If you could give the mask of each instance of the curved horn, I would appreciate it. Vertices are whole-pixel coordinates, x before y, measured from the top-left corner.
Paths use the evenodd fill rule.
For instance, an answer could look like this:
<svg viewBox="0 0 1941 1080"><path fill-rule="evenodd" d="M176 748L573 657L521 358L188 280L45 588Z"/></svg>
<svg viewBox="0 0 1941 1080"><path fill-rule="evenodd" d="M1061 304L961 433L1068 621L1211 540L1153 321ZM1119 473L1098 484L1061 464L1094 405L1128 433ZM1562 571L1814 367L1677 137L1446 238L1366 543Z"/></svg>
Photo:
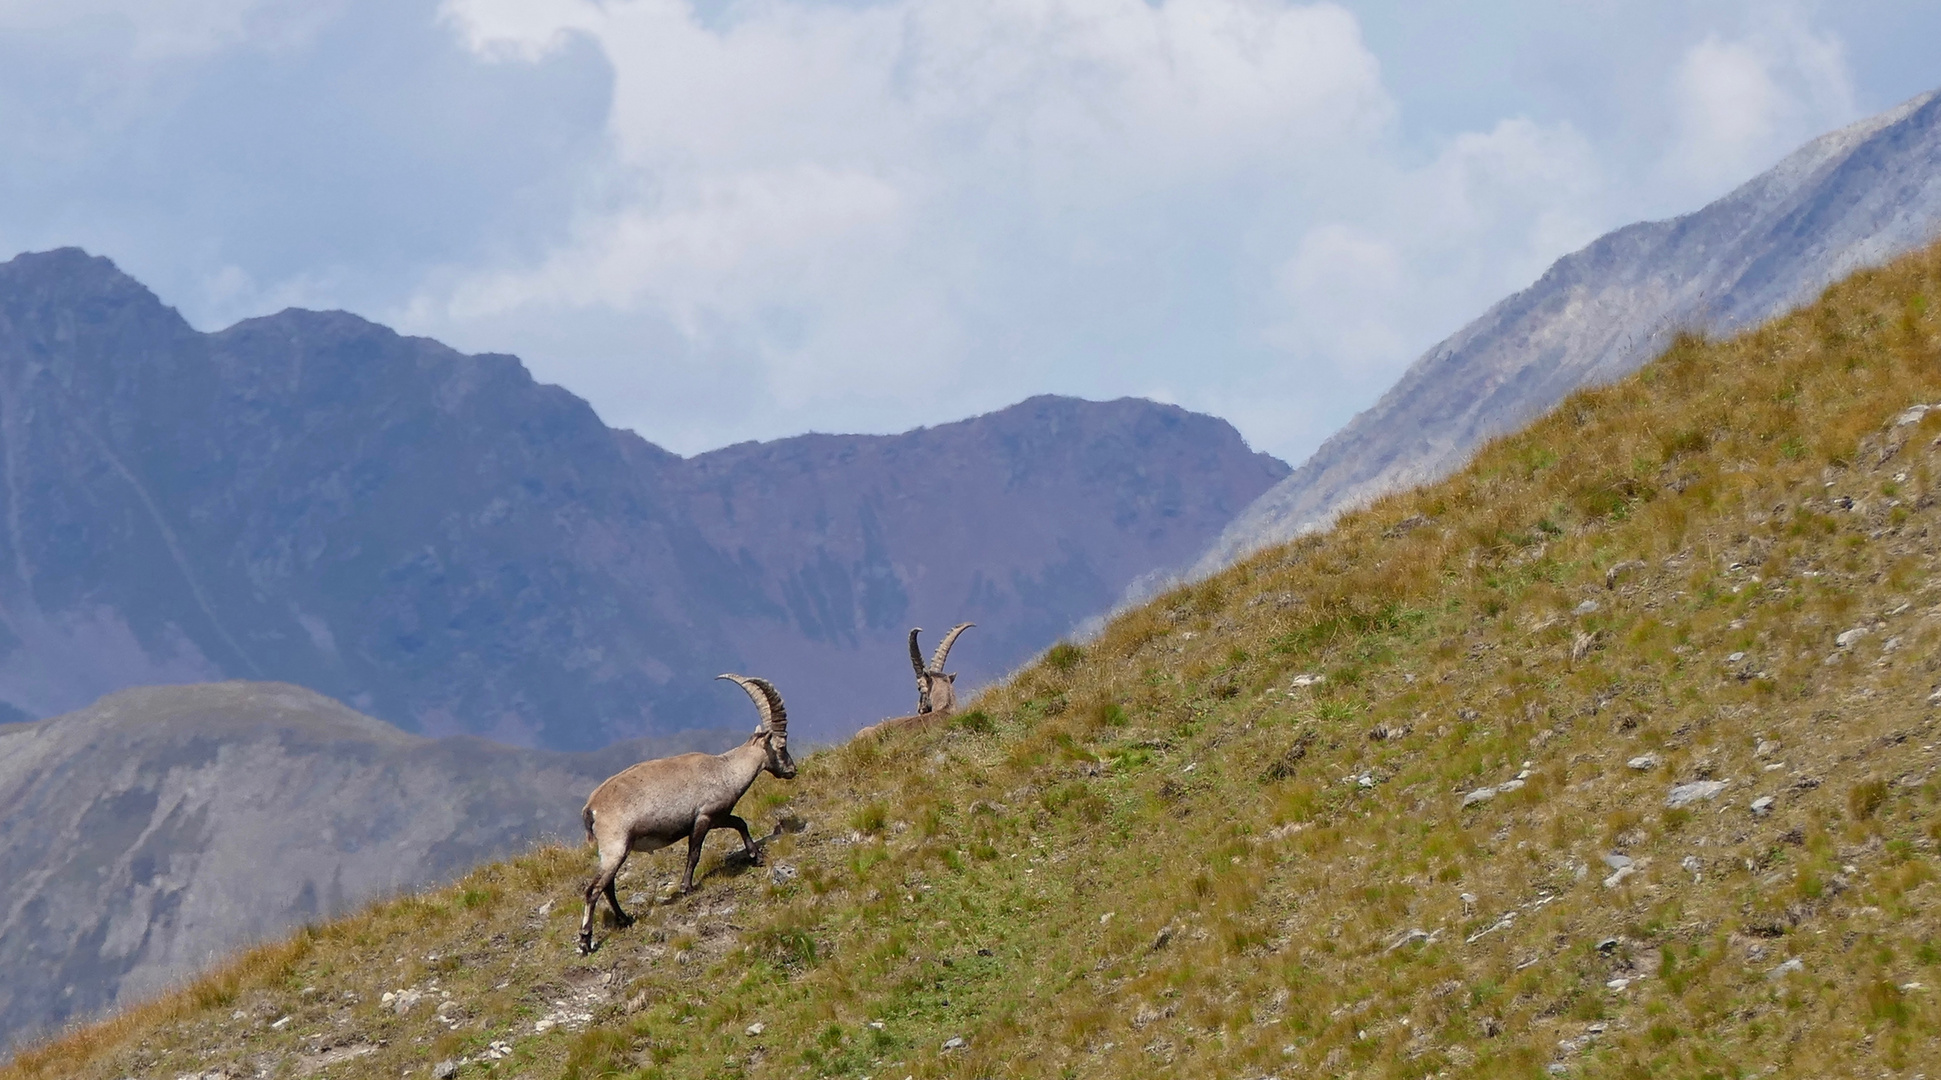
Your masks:
<svg viewBox="0 0 1941 1080"><path fill-rule="evenodd" d="M974 623L962 623L952 628L944 638L935 651L930 667L931 672L941 673L950 651L957 637L965 630L974 626Z"/></svg>
<svg viewBox="0 0 1941 1080"><path fill-rule="evenodd" d="M769 728L779 736L786 737L787 719L786 709L782 698L771 682L763 678L754 677L749 680L759 688L767 702L768 708L767 712Z"/></svg>
<svg viewBox="0 0 1941 1080"><path fill-rule="evenodd" d="M718 680L732 681L741 687L755 704L760 716L759 732L773 729L773 718L774 710L771 706L771 697L774 693L773 688L761 689L767 684L762 680L729 673L725 673L717 676ZM779 697L774 697L774 703L779 705Z"/></svg>
<svg viewBox="0 0 1941 1080"><path fill-rule="evenodd" d="M925 669L920 649L918 643L918 636L921 631L920 627L910 629L908 642L911 662L916 675L920 680L925 673Z"/></svg>

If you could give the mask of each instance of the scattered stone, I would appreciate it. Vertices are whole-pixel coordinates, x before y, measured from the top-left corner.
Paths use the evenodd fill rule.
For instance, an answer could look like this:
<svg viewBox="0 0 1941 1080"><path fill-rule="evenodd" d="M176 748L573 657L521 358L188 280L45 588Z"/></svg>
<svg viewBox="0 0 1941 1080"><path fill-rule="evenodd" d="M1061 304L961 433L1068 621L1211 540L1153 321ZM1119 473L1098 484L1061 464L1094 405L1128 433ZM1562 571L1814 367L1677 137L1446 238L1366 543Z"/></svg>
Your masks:
<svg viewBox="0 0 1941 1080"><path fill-rule="evenodd" d="M966 1048L968 1044L966 1039L961 1036L954 1036L942 1043L942 1050L947 1052Z"/></svg>
<svg viewBox="0 0 1941 1080"><path fill-rule="evenodd" d="M270 1027L274 1030L280 1030L291 1022L292 1016L286 1015L271 1023Z"/></svg>
<svg viewBox="0 0 1941 1080"><path fill-rule="evenodd" d="M1936 407L1924 404L1918 404L1910 407L1898 415L1894 423L1895 427L1906 426L1920 422L1928 411Z"/></svg>
<svg viewBox="0 0 1941 1080"><path fill-rule="evenodd" d="M1804 968L1803 959L1796 957L1784 962L1772 969L1767 976L1771 979L1779 979L1793 973L1803 972Z"/></svg>
<svg viewBox="0 0 1941 1080"><path fill-rule="evenodd" d="M1360 788L1367 789L1376 786L1377 780L1372 774L1363 774L1356 780Z"/></svg>
<svg viewBox="0 0 1941 1080"><path fill-rule="evenodd" d="M1621 991L1625 989L1629 986L1631 981L1629 978L1620 977L1609 980L1605 985L1610 989L1616 991Z"/></svg>
<svg viewBox="0 0 1941 1080"><path fill-rule="evenodd" d="M1752 801L1750 805L1751 813L1756 817L1762 817L1771 811L1775 801L1774 796L1763 796Z"/></svg>
<svg viewBox="0 0 1941 1080"><path fill-rule="evenodd" d="M777 886L785 885L799 876L799 872L795 866L785 863L777 863L771 869L770 874L772 883Z"/></svg>
<svg viewBox="0 0 1941 1080"><path fill-rule="evenodd" d="M1781 747L1779 743L1773 740L1768 739L1759 741L1755 750L1755 757L1763 758L1777 752Z"/></svg>
<svg viewBox="0 0 1941 1080"><path fill-rule="evenodd" d="M1495 797L1499 791L1493 787L1483 787L1474 790L1465 795L1461 803L1461 807L1467 807L1485 802Z"/></svg>
<svg viewBox="0 0 1941 1080"><path fill-rule="evenodd" d="M1648 753L1628 759L1627 766L1632 769L1639 771L1648 771L1657 767L1661 759L1654 753Z"/></svg>
<svg viewBox="0 0 1941 1080"><path fill-rule="evenodd" d="M1387 952L1392 952L1414 942L1428 942L1432 940L1432 935L1423 929L1417 928L1409 931L1388 947Z"/></svg>
<svg viewBox="0 0 1941 1080"><path fill-rule="evenodd" d="M433 1077L437 1080L449 1080L457 1074L459 1066L455 1060L447 1059L436 1064L433 1069Z"/></svg>
<svg viewBox="0 0 1941 1080"><path fill-rule="evenodd" d="M748 1025L745 1029L746 1036L754 1037L762 1035L766 1029L765 1023L758 1021Z"/></svg>
<svg viewBox="0 0 1941 1080"><path fill-rule="evenodd" d="M1603 860L1607 866L1614 870L1621 869L1634 865L1633 859L1623 854L1614 852L1604 855Z"/></svg>
<svg viewBox="0 0 1941 1080"><path fill-rule="evenodd" d="M1299 689L1319 684L1326 681L1326 675L1317 673L1306 673L1293 677L1290 683L1290 688Z"/></svg>
<svg viewBox="0 0 1941 1080"><path fill-rule="evenodd" d="M1611 875L1602 880L1602 886L1608 889L1615 888L1628 878L1637 872L1637 866L1628 864L1617 868Z"/></svg>
<svg viewBox="0 0 1941 1080"><path fill-rule="evenodd" d="M1746 653L1742 651L1736 651L1728 655L1726 659L1728 663L1737 663L1745 659Z"/></svg>
<svg viewBox="0 0 1941 1080"><path fill-rule="evenodd" d="M1603 940L1597 943L1596 947L1599 952L1607 955L1615 951L1620 943L1619 939L1615 937L1611 937Z"/></svg>
<svg viewBox="0 0 1941 1080"><path fill-rule="evenodd" d="M1672 809L1680 808L1696 802L1713 799L1726 789L1729 782L1720 780L1703 780L1676 786L1668 793L1665 806Z"/></svg>
<svg viewBox="0 0 1941 1080"><path fill-rule="evenodd" d="M549 899L537 908L534 913L537 917L544 917L550 914L554 904L553 900Z"/></svg>
<svg viewBox="0 0 1941 1080"><path fill-rule="evenodd" d="M1601 608L1597 601L1590 599L1586 599L1576 606L1573 612L1575 616L1583 616L1595 613Z"/></svg>
<svg viewBox="0 0 1941 1080"><path fill-rule="evenodd" d="M1868 627L1862 626L1852 628L1840 633L1836 637L1836 647L1847 648L1870 634L1872 630Z"/></svg>

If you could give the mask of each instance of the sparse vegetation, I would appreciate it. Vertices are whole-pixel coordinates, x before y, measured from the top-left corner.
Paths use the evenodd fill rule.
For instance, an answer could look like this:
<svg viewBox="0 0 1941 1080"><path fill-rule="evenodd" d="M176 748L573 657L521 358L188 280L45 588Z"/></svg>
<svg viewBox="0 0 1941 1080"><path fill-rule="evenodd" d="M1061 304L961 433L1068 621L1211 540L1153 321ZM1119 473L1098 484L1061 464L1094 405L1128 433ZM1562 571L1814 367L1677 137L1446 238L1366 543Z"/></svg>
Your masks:
<svg viewBox="0 0 1941 1080"><path fill-rule="evenodd" d="M1934 864L1941 823L1934 688L1941 675L1941 412L1904 411L1941 400L1941 249L1843 283L1816 305L1731 342L1682 341L1635 379L1575 396L1529 430L1491 445L1457 478L1393 499L1114 621L1094 642L1059 645L949 723L811 755L791 788L764 779L750 797L807 825L773 840L765 867L710 854L694 896L652 908L588 959L573 956L574 897L592 867L587 851L552 847L476 871L444 892L389 902L253 952L180 992L22 1055L0 1079L178 1074L198 1070L391 1077L462 1059L459 1076L1363 1076L1906 1075L1941 1059L1941 904ZM653 892L678 855L645 857L621 888Z"/></svg>

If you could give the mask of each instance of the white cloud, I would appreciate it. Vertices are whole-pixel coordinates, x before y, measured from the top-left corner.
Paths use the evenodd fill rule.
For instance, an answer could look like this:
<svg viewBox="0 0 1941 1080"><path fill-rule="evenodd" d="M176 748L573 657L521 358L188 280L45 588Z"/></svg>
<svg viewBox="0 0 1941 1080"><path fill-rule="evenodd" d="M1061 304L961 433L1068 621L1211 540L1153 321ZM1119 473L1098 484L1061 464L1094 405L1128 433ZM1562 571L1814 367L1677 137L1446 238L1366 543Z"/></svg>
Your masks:
<svg viewBox="0 0 1941 1080"><path fill-rule="evenodd" d="M1106 316L1089 297L1108 292L1116 303L1163 304L1149 259L1210 264L1245 243L1279 199L1348 182L1341 166L1384 130L1392 109L1353 18L1337 7L1258 0L1005 0L995 3L913 0L849 7L780 0L740 4L710 22L679 0L533 5L497 0L450 0L442 10L468 46L489 59L518 62L544 56L578 35L597 42L613 68L612 171L582 209L572 239L539 261L462 274L415 297L405 321L449 335L515 318L572 318L593 308L635 313L676 330L680 348L632 359L656 374L638 389L642 409L674 379L705 388L712 371L803 417L833 402L906 399L928 421L1007 399L1041 373L1037 344L1003 325L1009 312L1063 304L1072 323ZM722 423L775 423L742 410Z"/></svg>
<svg viewBox="0 0 1941 1080"><path fill-rule="evenodd" d="M1663 167L1669 178L1695 191L1707 192L1751 177L1806 140L1856 118L1854 85L1840 40L1832 35L1816 32L1797 15L1781 8L1760 21L1759 29L1744 37L1729 40L1712 33L1686 52L1672 82L1674 133Z"/></svg>

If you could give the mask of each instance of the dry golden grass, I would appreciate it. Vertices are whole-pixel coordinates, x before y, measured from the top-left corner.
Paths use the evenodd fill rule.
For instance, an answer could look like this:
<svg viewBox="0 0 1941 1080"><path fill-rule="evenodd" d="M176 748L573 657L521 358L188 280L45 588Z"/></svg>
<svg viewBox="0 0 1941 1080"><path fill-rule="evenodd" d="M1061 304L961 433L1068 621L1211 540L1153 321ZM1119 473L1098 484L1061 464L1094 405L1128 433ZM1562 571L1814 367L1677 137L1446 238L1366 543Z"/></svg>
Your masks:
<svg viewBox="0 0 1941 1080"><path fill-rule="evenodd" d="M793 785L762 780L743 812L765 823L788 813L808 823L771 844L769 869L711 857L697 895L655 906L586 960L570 952L586 852L544 848L429 895L390 902L258 952L186 991L22 1055L0 1078L162 1076L220 1067L236 1075L394 1076L451 1058L466 1076L1382 1076L1911 1075L1941 1060L1941 911L1935 683L1941 676L1941 412L1896 425L1908 405L1941 401L1941 249L1843 283L1815 306L1730 342L1683 341L1633 380L1577 396L1449 481L1397 497L1116 620L1094 641L1059 647L951 720L810 756ZM651 894L679 853L642 858L621 893ZM1715 797L1669 808L1672 786L1725 780ZM429 996L401 1014L380 996L407 988Z"/></svg>

